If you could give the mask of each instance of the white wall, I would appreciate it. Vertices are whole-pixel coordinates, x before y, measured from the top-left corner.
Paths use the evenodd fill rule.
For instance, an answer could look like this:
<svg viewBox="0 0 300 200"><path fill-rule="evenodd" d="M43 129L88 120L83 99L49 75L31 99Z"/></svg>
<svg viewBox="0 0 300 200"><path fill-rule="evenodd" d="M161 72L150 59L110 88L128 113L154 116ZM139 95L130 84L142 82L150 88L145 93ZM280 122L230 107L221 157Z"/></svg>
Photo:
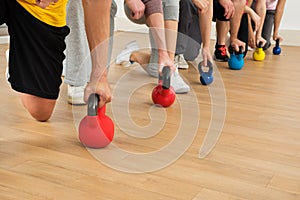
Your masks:
<svg viewBox="0 0 300 200"><path fill-rule="evenodd" d="M284 13L281 24L280 29L285 30L300 30L299 12L300 12L299 7L300 9L300 1L298 0L286 0L285 10Z"/></svg>

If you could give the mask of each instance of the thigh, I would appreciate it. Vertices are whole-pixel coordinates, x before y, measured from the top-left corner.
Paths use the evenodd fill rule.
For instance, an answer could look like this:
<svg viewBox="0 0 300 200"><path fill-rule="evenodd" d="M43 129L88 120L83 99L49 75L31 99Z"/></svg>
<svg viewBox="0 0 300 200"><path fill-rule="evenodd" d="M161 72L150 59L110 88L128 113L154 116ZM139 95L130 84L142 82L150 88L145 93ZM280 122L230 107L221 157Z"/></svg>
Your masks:
<svg viewBox="0 0 300 200"><path fill-rule="evenodd" d="M69 32L69 27L53 27L42 22L35 18L30 14L19 4L14 1L10 2L15 2L13 6L11 6L11 11L14 15L9 21L8 29L10 34L10 45L9 70L10 76L9 81L13 89L19 92L29 94L43 98L52 99L57 99L61 82L62 67L62 63L65 57L64 52L66 46L65 43L65 38Z"/></svg>
<svg viewBox="0 0 300 200"><path fill-rule="evenodd" d="M274 20L275 12L274 10L268 10L266 14L266 15L263 27L262 33L262 37L268 41L269 43L270 39L272 30L274 24Z"/></svg>
<svg viewBox="0 0 300 200"><path fill-rule="evenodd" d="M229 19L226 19L225 15L224 17L225 10L219 2L218 0L214 0L213 3L213 20L215 23L216 19L217 19L221 21L229 21Z"/></svg>
<svg viewBox="0 0 300 200"><path fill-rule="evenodd" d="M199 23L199 19L198 10L197 8L191 0L181 0L180 3L180 13L178 27L178 33L176 51L177 54L184 54L185 58L188 60L192 60L198 55L199 49L199 44L201 44L201 37Z"/></svg>
<svg viewBox="0 0 300 200"><path fill-rule="evenodd" d="M8 12L7 12L9 8L8 3L10 2L7 0L0 0L0 25L1 25L5 23L6 23L7 15Z"/></svg>
<svg viewBox="0 0 300 200"><path fill-rule="evenodd" d="M189 61L192 61L198 56L202 41L200 29L199 23L199 19L195 17L189 28L188 41L186 50L184 54L184 58Z"/></svg>

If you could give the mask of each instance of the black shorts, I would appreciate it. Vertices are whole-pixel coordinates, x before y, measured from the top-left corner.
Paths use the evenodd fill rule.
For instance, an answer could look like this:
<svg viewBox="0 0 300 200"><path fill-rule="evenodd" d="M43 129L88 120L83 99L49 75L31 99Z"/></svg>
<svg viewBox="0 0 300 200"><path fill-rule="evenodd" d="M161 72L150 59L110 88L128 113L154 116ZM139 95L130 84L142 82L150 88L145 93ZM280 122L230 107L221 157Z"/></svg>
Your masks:
<svg viewBox="0 0 300 200"><path fill-rule="evenodd" d="M8 31L10 36L9 79L12 88L18 92L25 93L44 98L51 99L56 99L58 98L60 86L62 82L61 78L63 66L62 62L65 58L64 51L66 47L65 42L65 37L69 34L70 30L67 26L61 27L57 27L51 26L35 18L14 0L0 0L0 24L6 23L8 27Z"/></svg>
<svg viewBox="0 0 300 200"><path fill-rule="evenodd" d="M221 4L220 4L218 0L213 0L213 21L216 22L216 18L217 19L221 21L229 21L229 19L226 19L225 15L224 17L225 10Z"/></svg>

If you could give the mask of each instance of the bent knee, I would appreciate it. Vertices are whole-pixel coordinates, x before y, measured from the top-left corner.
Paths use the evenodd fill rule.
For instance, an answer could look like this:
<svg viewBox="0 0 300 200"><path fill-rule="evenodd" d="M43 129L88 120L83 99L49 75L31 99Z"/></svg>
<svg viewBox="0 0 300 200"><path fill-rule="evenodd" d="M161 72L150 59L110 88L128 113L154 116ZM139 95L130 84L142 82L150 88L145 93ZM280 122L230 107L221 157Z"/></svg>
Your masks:
<svg viewBox="0 0 300 200"><path fill-rule="evenodd" d="M232 0L236 9L239 8L243 8L246 4L246 0Z"/></svg>
<svg viewBox="0 0 300 200"><path fill-rule="evenodd" d="M33 112L29 111L29 112L33 118L40 122L45 122L49 120L52 114L52 112L50 113L41 113Z"/></svg>
<svg viewBox="0 0 300 200"><path fill-rule="evenodd" d="M51 115L52 115L56 100L42 98L35 96L27 94L21 93L20 95L23 105L34 119L38 120L36 121L44 122L50 119Z"/></svg>

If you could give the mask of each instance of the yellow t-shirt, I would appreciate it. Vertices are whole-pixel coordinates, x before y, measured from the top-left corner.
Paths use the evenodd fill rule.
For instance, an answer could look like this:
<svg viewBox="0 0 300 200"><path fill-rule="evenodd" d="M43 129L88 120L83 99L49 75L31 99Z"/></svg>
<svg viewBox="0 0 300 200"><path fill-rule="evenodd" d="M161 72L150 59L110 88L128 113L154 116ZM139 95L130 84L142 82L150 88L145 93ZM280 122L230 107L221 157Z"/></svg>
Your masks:
<svg viewBox="0 0 300 200"><path fill-rule="evenodd" d="M36 4L36 0L17 0L17 2L36 18L43 22L52 26L58 27L62 27L66 25L66 9L67 1L69 0L58 0L58 2L50 4L46 9L41 8Z"/></svg>

